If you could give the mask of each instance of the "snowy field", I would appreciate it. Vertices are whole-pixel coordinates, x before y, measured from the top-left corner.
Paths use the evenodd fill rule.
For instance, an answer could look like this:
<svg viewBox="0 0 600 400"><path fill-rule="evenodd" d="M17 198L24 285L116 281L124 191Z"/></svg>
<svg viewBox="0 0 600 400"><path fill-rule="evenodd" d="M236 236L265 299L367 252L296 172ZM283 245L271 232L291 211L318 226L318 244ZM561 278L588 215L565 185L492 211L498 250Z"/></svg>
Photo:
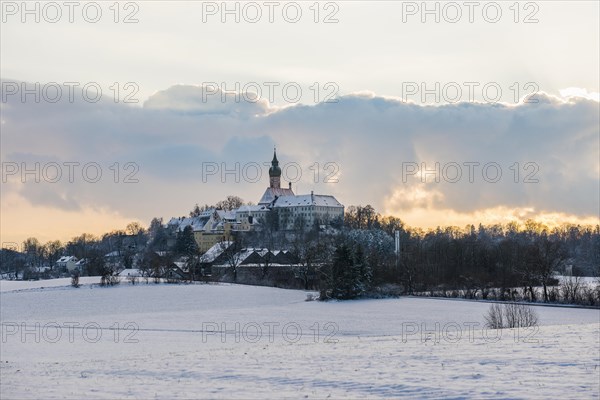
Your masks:
<svg viewBox="0 0 600 400"><path fill-rule="evenodd" d="M540 329L483 330L483 317L490 305L485 303L421 298L327 302L306 301L307 292L260 287L223 284L166 285L143 284L101 288L93 285L100 278L81 278L81 288L69 288L69 280L26 282L0 281L0 319L3 325L0 358L0 399L43 398L351 398L598 398L600 382L600 311L587 309L536 307L540 320Z"/></svg>

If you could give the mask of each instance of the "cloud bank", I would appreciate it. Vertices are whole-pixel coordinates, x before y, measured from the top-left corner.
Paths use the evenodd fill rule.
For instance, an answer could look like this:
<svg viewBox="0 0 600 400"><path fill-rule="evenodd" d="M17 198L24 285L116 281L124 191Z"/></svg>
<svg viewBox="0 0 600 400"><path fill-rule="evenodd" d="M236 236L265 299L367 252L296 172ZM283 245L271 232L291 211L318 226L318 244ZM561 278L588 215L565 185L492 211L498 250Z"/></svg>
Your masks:
<svg viewBox="0 0 600 400"><path fill-rule="evenodd" d="M251 95L235 97L192 85L177 85L153 95L138 107L103 99L96 103L63 98L55 103L24 101L18 96L8 96L2 104L1 130L1 155L7 183L2 183L2 215L13 214L8 223L2 222L2 236L8 237L17 231L16 223L25 224L32 235L36 235L36 216L47 219L55 211L62 221L95 211L123 220L137 219L147 223L153 216L183 215L196 203L213 203L232 193L255 203L268 183L267 168L263 166L259 180L252 163L269 162L276 144L281 163L296 163L286 170L290 179L295 178L299 169L301 176L294 184L297 192L332 193L345 205L370 203L380 211L396 215L413 225L430 226L468 221L475 223L546 215L577 221L597 221L599 210L600 141L598 100L569 89L567 98L538 93L539 103L501 104L464 103L435 106L413 104L366 93L338 97L337 102L308 106L272 107L265 101L250 102ZM32 167L38 161L42 167L52 162L63 166L60 181L35 183L31 174L23 184L19 174L7 174L7 164ZM100 166L103 177L93 184L81 177L81 167L92 162ZM207 163L229 170L229 174L202 175ZM78 162L72 183L67 178L64 163ZM339 182L324 182L328 175Z"/></svg>

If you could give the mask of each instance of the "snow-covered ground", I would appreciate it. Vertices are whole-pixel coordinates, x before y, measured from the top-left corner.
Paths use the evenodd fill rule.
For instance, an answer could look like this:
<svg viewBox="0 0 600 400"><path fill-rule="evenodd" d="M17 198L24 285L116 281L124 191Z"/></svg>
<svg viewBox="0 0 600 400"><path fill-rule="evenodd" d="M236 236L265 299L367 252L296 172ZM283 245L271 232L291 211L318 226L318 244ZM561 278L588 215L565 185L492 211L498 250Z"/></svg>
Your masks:
<svg viewBox="0 0 600 400"><path fill-rule="evenodd" d="M24 290L64 287L70 287L71 283L71 278L60 278L56 279L24 281L18 280L0 280L0 292ZM99 276L89 277L80 277L79 282L82 285L88 285L97 284L101 281Z"/></svg>
<svg viewBox="0 0 600 400"><path fill-rule="evenodd" d="M536 307L540 320L540 329L486 331L482 326L488 303L419 298L326 302L305 302L307 292L272 288L223 284L167 285L143 284L101 288L90 284L100 281L96 276L77 289L69 287L70 281L0 282L0 319L3 325L0 359L0 398L364 398L395 397L443 398L598 398L600 382L600 310Z"/></svg>

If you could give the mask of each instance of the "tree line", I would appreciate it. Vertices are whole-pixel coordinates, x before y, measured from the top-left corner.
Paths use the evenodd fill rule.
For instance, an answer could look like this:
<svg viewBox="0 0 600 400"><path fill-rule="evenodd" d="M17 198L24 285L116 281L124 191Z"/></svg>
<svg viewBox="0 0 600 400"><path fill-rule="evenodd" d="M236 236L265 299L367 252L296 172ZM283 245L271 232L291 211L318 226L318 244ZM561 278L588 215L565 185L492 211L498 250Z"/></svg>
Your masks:
<svg viewBox="0 0 600 400"><path fill-rule="evenodd" d="M428 230L406 226L398 217L380 215L371 205L347 207L343 222L333 221L326 227L316 225L309 228L299 223L294 230L280 230L276 211L271 212L253 231L236 233L231 239L234 243L228 251L233 254L246 246L270 250L288 250L296 257L289 286L321 290L321 298L349 299L361 296L412 295L445 296L486 299L540 301L566 301L585 304L600 304L600 284L594 289L579 281L558 285L555 273L578 276L600 276L600 227L565 224L551 228L533 220L517 223L455 227L440 227ZM166 225L161 218L153 218L147 229L134 221L125 228L98 237L84 233L65 243L52 241L42 244L35 238L24 240L22 253L3 249L1 273L35 279L35 267L50 266L49 276L56 276L53 266L61 255L69 254L86 261L86 275L112 275L116 266L107 261L106 254L113 252L118 255L120 267L131 268L135 263L141 268L158 276L159 269L181 257L186 257L192 280L200 278L199 261L200 253L191 227L177 231ZM217 205L222 209L234 209L244 204L240 197L230 196ZM264 260L261 273L267 285L270 265L268 258ZM213 207L196 205L190 212L191 217ZM400 243L399 253L395 252L394 233L399 231ZM234 276L238 267L232 257L231 268Z"/></svg>
<svg viewBox="0 0 600 400"><path fill-rule="evenodd" d="M403 294L456 296L485 299L541 301L546 302L564 300L568 287L559 286L554 274L598 277L600 273L600 226L586 226L565 224L552 228L533 220L528 220L522 224L515 222L504 224L438 228L426 231L418 228L407 227L397 218L380 216L371 205L348 207L344 220L344 230L335 249L333 262L329 263L332 276L338 277L335 266L341 262L350 265L368 264L367 272L355 278L356 287L364 287L364 281L369 281L371 289L380 288L386 284L399 285ZM596 285L595 289L580 283L579 287L583 293L578 297L577 302L593 304L600 304L600 285ZM400 253L395 253L392 236L396 230L400 235ZM329 285L334 297L337 291ZM376 239L382 233L386 234L384 238Z"/></svg>

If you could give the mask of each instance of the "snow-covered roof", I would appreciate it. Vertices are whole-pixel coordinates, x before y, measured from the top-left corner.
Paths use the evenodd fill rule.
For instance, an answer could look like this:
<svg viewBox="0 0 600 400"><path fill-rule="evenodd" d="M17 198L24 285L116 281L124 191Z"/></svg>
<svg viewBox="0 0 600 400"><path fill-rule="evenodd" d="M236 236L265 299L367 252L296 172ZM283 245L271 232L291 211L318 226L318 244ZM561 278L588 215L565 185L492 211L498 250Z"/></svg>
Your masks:
<svg viewBox="0 0 600 400"><path fill-rule="evenodd" d="M254 249L250 248L246 248L248 249L243 249L235 255L237 262L241 263L252 254L254 253Z"/></svg>
<svg viewBox="0 0 600 400"><path fill-rule="evenodd" d="M229 241L224 241L214 245L203 254L200 258L200 263L208 263L212 262L224 252L224 250L228 248L233 242Z"/></svg>
<svg viewBox="0 0 600 400"><path fill-rule="evenodd" d="M183 218L172 217L167 224L169 226L178 226L180 223L182 219Z"/></svg>
<svg viewBox="0 0 600 400"><path fill-rule="evenodd" d="M71 261L77 262L77 258L73 256L63 256L56 261L59 263L65 263Z"/></svg>
<svg viewBox="0 0 600 400"><path fill-rule="evenodd" d="M277 263L269 263L269 267L275 267L288 268L291 266L297 265L298 264L293 264L287 263L283 264ZM264 265L265 264L253 263L248 263L246 264L240 265L240 267L263 267ZM213 268L220 268L229 267L229 265L225 264L220 264L218 265L213 265Z"/></svg>
<svg viewBox="0 0 600 400"><path fill-rule="evenodd" d="M201 211L199 215L200 218L209 218L211 216L215 209L213 208L202 211Z"/></svg>
<svg viewBox="0 0 600 400"><path fill-rule="evenodd" d="M232 211L226 211L220 216L226 220L235 220L235 210L230 210Z"/></svg>
<svg viewBox="0 0 600 400"><path fill-rule="evenodd" d="M268 208L264 205L244 205L235 210L237 212L251 212L268 211Z"/></svg>
<svg viewBox="0 0 600 400"><path fill-rule="evenodd" d="M240 252L241 253L248 253L248 255L254 253L254 252L258 253L261 257L268 253L269 251L268 249L264 248L242 248Z"/></svg>
<svg viewBox="0 0 600 400"><path fill-rule="evenodd" d="M199 231L203 230L209 218L208 216L199 216L195 217L187 217L180 219L178 224L175 225L179 231L183 231L187 226L191 226L193 231Z"/></svg>
<svg viewBox="0 0 600 400"><path fill-rule="evenodd" d="M278 196L294 196L292 189L286 188L274 188L268 187L258 203L259 205L264 204L269 204Z"/></svg>
<svg viewBox="0 0 600 400"><path fill-rule="evenodd" d="M334 196L328 195L322 195L308 194L306 195L284 196L279 197L274 203L274 207L292 207L313 205L317 206L334 207L343 207L343 205L336 200Z"/></svg>

